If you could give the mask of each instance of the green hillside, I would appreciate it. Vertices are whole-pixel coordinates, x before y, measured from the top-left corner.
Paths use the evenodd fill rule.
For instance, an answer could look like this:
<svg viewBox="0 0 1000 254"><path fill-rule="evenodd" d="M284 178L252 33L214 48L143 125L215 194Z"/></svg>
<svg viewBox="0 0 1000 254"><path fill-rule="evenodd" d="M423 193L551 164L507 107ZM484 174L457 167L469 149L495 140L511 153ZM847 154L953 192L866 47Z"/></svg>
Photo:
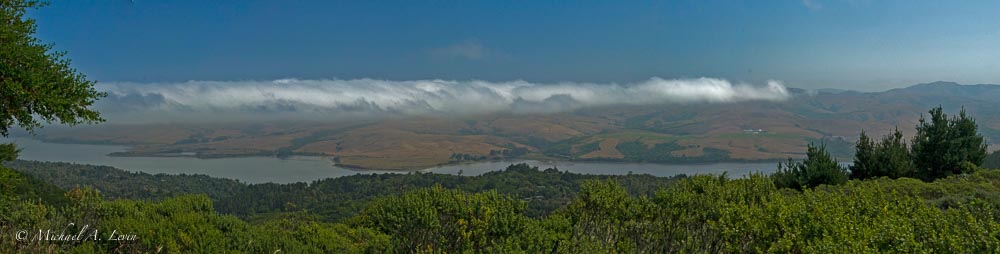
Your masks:
<svg viewBox="0 0 1000 254"><path fill-rule="evenodd" d="M0 252L114 252L212 253L227 252L357 253L368 252L542 252L575 253L644 252L954 252L979 253L994 252L1000 248L1000 217L996 216L1000 200L1000 171L980 170L971 174L954 176L927 183L913 179L852 180L842 185L826 185L802 191L777 188L767 176L755 175L741 179L728 179L723 176L699 176L679 179L650 193L630 193L637 183L622 179L586 180L568 203L543 216L529 216L529 203L534 200L495 190L465 191L440 185L363 198L361 212L334 223L323 218L324 208L270 213L246 218L220 213L221 208L209 196L187 194L151 201L108 199L91 187L73 188L63 193L66 201L21 193L46 193L46 184L30 185L38 188L26 192L22 189L29 177L4 168L0 184L4 205L0 209L0 229L4 233L0 246ZM112 230L138 240L16 241L14 232L25 229L63 229L71 221L70 231L77 232L83 224L99 228L98 239L114 238ZM109 183L127 183L147 176L135 175L105 179ZM531 168L539 177L553 182L567 174L548 174ZM416 183L419 178L397 176L402 183ZM517 181L513 174L491 181Z"/></svg>

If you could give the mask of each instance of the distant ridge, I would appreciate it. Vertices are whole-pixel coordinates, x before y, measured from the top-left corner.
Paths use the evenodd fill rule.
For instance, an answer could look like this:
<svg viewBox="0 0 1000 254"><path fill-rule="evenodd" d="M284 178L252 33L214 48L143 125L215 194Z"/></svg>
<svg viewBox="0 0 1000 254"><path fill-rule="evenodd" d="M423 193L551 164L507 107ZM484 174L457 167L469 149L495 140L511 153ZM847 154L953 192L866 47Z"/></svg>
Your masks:
<svg viewBox="0 0 1000 254"><path fill-rule="evenodd" d="M856 92L858 91L844 89L830 88L822 88L820 89L816 89L815 92L820 93L826 93L837 94L849 92Z"/></svg>
<svg viewBox="0 0 1000 254"><path fill-rule="evenodd" d="M954 82L948 81L936 81L934 82L917 84L908 87L892 89L888 91L899 90L906 90L929 91L938 91L942 89L950 89L973 90L979 91L983 90L987 90L1000 89L1000 85L996 84L981 84L965 85Z"/></svg>
<svg viewBox="0 0 1000 254"><path fill-rule="evenodd" d="M977 92L990 91L1000 89L1000 84L962 84L950 81L935 81L933 82L916 84L905 87L895 88L883 91L867 92L863 92L855 90L835 88L821 88L809 90L798 88L789 88L789 91L796 93L803 93L807 92L835 94L850 93L879 93L905 91L936 92L952 90L960 90L972 92Z"/></svg>
<svg viewBox="0 0 1000 254"><path fill-rule="evenodd" d="M1000 97L1000 85L994 84L986 84L964 85L954 82L940 81L919 84L903 88L892 89L885 92L887 94L905 94L917 96L926 96L938 98L942 97L961 98L980 100L995 100Z"/></svg>

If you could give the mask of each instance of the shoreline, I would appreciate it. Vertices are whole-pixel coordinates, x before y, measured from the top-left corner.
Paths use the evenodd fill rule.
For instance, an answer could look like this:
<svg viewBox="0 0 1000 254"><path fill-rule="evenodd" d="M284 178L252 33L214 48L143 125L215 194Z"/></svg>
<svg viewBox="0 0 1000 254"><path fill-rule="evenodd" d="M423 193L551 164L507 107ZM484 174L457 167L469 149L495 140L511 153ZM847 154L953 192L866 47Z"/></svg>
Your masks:
<svg viewBox="0 0 1000 254"><path fill-rule="evenodd" d="M172 151L168 153L134 153L127 150L136 144L128 144L108 142L82 142L78 140L66 139L49 139L29 137L20 137L46 143L56 144L77 145L118 146L123 147L125 151L113 152L104 155L109 157L160 158L190 158L208 160L238 158L272 158L284 160L296 157L316 157L328 162L330 166L361 173L370 172L395 172L399 173L418 172L437 168L460 165L468 165L482 163L510 161L510 162L525 161L534 161L548 164L571 163L594 163L627 165L632 164L665 165L708 165L722 163L776 163L785 161L788 159L730 159L711 161L661 162L639 161L632 161L621 159L571 159L548 156L536 153L532 153L516 158L493 159L466 161L455 161L424 167L382 168L371 168L359 165L338 163L334 161L335 156L319 154L299 153L292 153L279 156L272 152L261 151L257 153L204 155L196 152Z"/></svg>
<svg viewBox="0 0 1000 254"><path fill-rule="evenodd" d="M668 165L676 165L680 166L689 165L707 165L725 163L775 163L787 161L787 159L769 159L749 160L741 159L710 161L682 162L660 162L638 161L612 160L602 160L588 159L584 160L541 158L507 158L495 160L487 160L465 161L443 163L428 167L406 168L371 168L353 164L344 164L334 162L332 158L337 156L308 154L299 154L293 153L286 157L280 157L271 155L255 154L241 154L212 156L190 155L126 154L122 153L111 153L106 156L114 157L157 158L190 158L208 160L234 158L249 158L253 157L268 158L273 158L283 160L295 157L317 157L330 162L332 166L358 172L384 171L401 172L418 172L426 170L449 166L468 165L482 163L511 161L509 162L526 161L534 161L549 164L570 163L593 163L626 165L631 164Z"/></svg>

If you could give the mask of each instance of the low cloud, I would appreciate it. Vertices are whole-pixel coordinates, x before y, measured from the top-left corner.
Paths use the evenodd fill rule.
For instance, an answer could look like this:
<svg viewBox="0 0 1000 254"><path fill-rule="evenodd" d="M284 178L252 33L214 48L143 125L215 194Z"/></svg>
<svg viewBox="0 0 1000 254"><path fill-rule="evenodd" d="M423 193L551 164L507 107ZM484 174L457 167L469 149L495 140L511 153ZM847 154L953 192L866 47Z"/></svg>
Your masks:
<svg viewBox="0 0 1000 254"><path fill-rule="evenodd" d="M109 96L95 105L111 122L190 121L302 118L334 120L338 119L430 115L468 115L500 112L523 113L550 113L571 111L584 108L617 105L649 105L675 103L727 103L754 100L781 101L790 96L785 86L779 81L768 81L765 85L735 84L721 79L707 78L672 80L653 78L642 82L627 84L563 83L540 84L521 81L502 82L430 80L396 81L369 79L341 80L309 80L287 79L268 81L191 81L179 83L101 83L97 88L109 92Z"/></svg>

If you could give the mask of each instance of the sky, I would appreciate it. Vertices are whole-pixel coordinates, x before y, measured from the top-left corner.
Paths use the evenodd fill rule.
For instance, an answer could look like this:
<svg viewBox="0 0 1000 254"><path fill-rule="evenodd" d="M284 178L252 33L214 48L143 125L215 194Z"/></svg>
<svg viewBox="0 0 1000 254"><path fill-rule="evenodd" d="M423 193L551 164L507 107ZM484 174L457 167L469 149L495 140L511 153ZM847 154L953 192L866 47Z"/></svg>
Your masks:
<svg viewBox="0 0 1000 254"><path fill-rule="evenodd" d="M192 80L214 82L296 80L439 80L546 83L643 84L659 78L666 80L697 80L703 77L764 86L774 79L789 87L850 89L864 91L876 91L941 80L970 84L1000 82L1000 1L927 1L915 0L883 1L846 0L728 1L194 1L109 1L56 1L29 14L38 21L38 37L69 53L74 67L100 83L178 84Z"/></svg>

